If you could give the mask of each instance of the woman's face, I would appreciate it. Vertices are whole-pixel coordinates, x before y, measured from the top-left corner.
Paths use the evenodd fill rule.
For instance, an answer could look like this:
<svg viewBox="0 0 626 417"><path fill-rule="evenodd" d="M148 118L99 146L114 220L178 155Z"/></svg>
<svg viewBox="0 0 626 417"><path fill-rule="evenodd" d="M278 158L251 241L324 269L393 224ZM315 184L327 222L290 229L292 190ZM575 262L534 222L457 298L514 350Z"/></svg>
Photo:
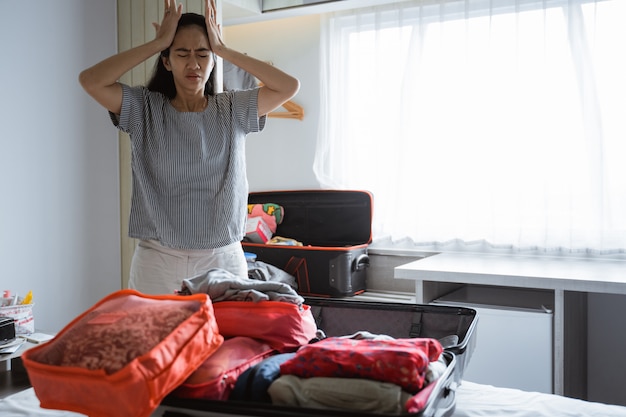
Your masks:
<svg viewBox="0 0 626 417"><path fill-rule="evenodd" d="M184 90L189 93L204 92L204 87L210 75L214 65L213 58L210 48L206 31L202 27L195 25L190 25L179 29L169 50L169 57L162 57L165 68L172 72L176 88Z"/></svg>

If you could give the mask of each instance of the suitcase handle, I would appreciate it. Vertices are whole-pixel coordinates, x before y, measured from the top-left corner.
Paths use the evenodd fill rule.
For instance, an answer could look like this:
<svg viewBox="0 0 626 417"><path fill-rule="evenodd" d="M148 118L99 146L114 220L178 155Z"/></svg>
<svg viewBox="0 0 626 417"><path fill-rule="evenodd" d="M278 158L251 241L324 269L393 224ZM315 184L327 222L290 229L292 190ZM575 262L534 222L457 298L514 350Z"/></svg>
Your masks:
<svg viewBox="0 0 626 417"><path fill-rule="evenodd" d="M366 254L360 254L354 261L352 265L352 272L359 271L360 271L368 267L369 267L370 263L369 256Z"/></svg>

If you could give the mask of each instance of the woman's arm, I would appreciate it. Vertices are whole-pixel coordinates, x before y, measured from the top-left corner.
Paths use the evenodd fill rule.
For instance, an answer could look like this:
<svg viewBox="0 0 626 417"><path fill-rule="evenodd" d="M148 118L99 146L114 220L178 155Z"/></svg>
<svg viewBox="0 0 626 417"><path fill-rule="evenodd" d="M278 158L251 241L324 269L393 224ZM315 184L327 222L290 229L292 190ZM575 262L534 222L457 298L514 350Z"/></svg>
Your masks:
<svg viewBox="0 0 626 417"><path fill-rule="evenodd" d="M216 11L215 0L205 0L206 10L206 17L209 41L212 50L217 55L249 73L258 79L264 85L260 88L258 100L258 112L259 116L265 115L279 107L294 96L298 92L300 84L298 79L280 70L272 65L229 48L224 43L221 38L220 29L216 22Z"/></svg>
<svg viewBox="0 0 626 417"><path fill-rule="evenodd" d="M154 24L158 34L155 39L144 44L110 57L81 72L79 76L79 82L86 92L105 108L115 114L119 114L121 110L122 98L122 89L118 81L121 76L142 62L169 47L174 37L178 21L182 13L182 4L176 6L176 0L165 0L165 14L161 25Z"/></svg>

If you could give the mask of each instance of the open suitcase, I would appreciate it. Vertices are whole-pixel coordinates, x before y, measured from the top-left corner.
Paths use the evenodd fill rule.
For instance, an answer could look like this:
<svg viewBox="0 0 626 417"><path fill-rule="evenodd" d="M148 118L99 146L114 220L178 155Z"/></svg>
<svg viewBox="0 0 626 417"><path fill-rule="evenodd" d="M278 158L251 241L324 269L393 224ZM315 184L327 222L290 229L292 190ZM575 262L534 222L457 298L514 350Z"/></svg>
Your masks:
<svg viewBox="0 0 626 417"><path fill-rule="evenodd" d="M384 302L358 301L351 299L337 299L317 297L306 298L305 303L310 306L319 328L329 337L350 335L363 330L377 334L383 334L396 338L418 337L439 339L444 347L443 355L447 366L445 371L433 385L424 406L420 411L401 415L416 417L444 417L452 414L455 406L455 389L461 382L463 372L470 359L475 346L475 333L478 317L475 310L469 308ZM226 416L231 415L285 417L330 415L340 417L357 417L398 415L338 409L324 409L287 406L231 400L223 401L178 398L174 396L167 396L160 407L162 417L209 416Z"/></svg>
<svg viewBox="0 0 626 417"><path fill-rule="evenodd" d="M372 205L372 195L366 191L340 190L298 190L294 191L272 191L249 193L248 204L276 203L284 208L284 218L277 228L275 235L301 242L302 246L273 245L261 243L243 242L244 251L256 254L258 260L282 269L296 277L298 284L298 292L303 295L338 297L350 296L363 292L366 287L366 270L369 265L367 249L371 239Z"/></svg>

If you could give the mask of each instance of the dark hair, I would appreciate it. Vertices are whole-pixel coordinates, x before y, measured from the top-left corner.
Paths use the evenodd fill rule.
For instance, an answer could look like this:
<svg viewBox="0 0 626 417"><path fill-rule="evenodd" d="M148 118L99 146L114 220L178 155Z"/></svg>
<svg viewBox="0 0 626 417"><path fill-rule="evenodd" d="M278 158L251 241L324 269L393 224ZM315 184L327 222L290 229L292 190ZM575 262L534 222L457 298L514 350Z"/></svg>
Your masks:
<svg viewBox="0 0 626 417"><path fill-rule="evenodd" d="M170 52L170 47L161 52L156 61L151 78L147 84L147 88L152 91L159 92L171 99L176 96L176 89L172 73L166 69L162 61L161 57L168 57ZM207 28L204 16L194 13L183 13L178 21L177 32L180 28L192 25L200 26L206 32ZM213 82L215 66L205 86L204 95L210 95L213 90Z"/></svg>

